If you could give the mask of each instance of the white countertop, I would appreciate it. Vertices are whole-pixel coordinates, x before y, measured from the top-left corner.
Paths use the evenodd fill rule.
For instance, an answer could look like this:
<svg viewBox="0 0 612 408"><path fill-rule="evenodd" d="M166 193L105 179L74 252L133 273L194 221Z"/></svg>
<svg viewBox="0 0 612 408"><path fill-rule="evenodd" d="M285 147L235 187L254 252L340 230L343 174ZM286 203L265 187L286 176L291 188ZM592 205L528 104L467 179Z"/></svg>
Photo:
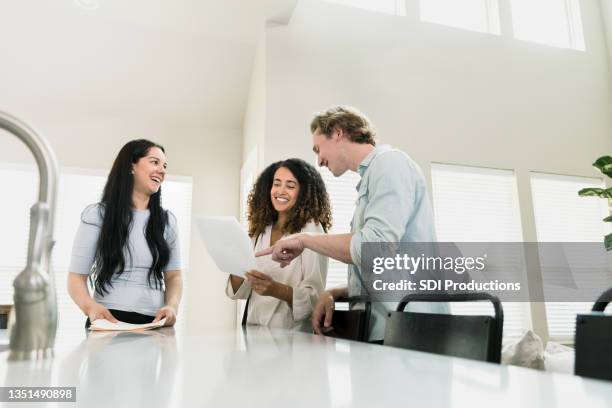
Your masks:
<svg viewBox="0 0 612 408"><path fill-rule="evenodd" d="M542 372L341 340L307 334L250 327L244 334L241 330L214 331L204 336L184 336L169 328L139 333L96 333L57 339L55 358L45 363L15 362L7 361L7 351L0 352L0 384L4 386L77 386L77 403L0 404L22 408L31 406L84 407L176 407L187 408L203 406L220 407L236 406L287 407L394 407L410 405L414 407L571 407L575 408L612 406L612 382L590 380L570 375Z"/></svg>

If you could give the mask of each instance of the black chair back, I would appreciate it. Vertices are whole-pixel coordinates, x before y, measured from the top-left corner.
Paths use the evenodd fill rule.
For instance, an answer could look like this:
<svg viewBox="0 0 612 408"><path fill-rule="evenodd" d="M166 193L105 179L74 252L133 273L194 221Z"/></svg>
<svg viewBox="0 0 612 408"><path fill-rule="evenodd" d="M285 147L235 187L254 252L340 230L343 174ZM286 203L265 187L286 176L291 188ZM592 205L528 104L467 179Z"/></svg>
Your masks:
<svg viewBox="0 0 612 408"><path fill-rule="evenodd" d="M366 296L355 296L357 297L340 298L335 301L337 303L364 303L364 309L356 310L335 310L333 316L332 324L333 330L325 334L331 337L360 341L367 341L369 333L369 324L371 312L371 304L370 299Z"/></svg>
<svg viewBox="0 0 612 408"><path fill-rule="evenodd" d="M575 375L607 380L612 380L612 316L602 314L612 299L612 287L602 294L593 305L591 314L578 314L576 321L575 346Z"/></svg>
<svg viewBox="0 0 612 408"><path fill-rule="evenodd" d="M389 314L385 332L384 345L465 358L499 363L501 359L501 346L503 331L503 311L499 299L486 293L471 293L466 294L422 295L411 295L404 297L398 306L396 311ZM445 302L490 301L493 305L496 316L478 316L439 314L408 312L404 311L407 304L414 301L441 301Z"/></svg>
<svg viewBox="0 0 612 408"><path fill-rule="evenodd" d="M606 308L612 299L612 288L611 288L607 290L601 295L599 297L596 301L592 307L592 311L595 312L604 312Z"/></svg>

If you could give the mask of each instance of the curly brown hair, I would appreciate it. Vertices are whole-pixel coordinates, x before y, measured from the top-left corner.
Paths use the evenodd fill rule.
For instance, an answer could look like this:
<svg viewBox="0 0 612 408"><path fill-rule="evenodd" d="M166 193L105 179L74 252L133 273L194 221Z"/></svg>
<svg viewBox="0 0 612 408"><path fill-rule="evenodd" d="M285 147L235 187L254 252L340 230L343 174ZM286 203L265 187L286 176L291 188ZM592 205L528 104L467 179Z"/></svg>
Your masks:
<svg viewBox="0 0 612 408"><path fill-rule="evenodd" d="M274 163L269 166L260 174L249 195L247 205L247 213L249 224L249 237L256 237L263 233L268 225L274 224L277 220L278 214L274 208L270 196L275 172L281 167L287 168L298 181L300 188L296 203L288 215L286 223L283 228L283 233L295 234L299 232L310 220L323 227L324 232L328 232L332 224L331 207L325 185L318 171L311 165L301 159L293 158Z"/></svg>

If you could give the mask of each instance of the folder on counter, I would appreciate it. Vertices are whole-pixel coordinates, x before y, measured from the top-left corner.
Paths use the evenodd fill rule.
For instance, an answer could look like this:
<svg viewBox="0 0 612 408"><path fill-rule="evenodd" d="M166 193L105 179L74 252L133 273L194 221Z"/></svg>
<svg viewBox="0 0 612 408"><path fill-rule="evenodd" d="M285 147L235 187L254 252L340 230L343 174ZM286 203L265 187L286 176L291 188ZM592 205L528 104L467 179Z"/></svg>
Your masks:
<svg viewBox="0 0 612 408"><path fill-rule="evenodd" d="M105 319L98 319L91 323L89 330L98 331L125 331L148 330L153 329L161 327L165 324L166 318L154 323L142 324L132 324L120 321L116 323L111 322Z"/></svg>

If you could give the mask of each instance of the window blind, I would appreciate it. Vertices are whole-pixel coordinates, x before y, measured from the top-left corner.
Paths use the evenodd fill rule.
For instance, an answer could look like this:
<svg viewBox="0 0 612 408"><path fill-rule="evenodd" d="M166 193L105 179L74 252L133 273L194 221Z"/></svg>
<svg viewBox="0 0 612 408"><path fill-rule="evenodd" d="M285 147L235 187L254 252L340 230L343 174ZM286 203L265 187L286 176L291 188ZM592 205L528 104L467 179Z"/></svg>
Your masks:
<svg viewBox="0 0 612 408"><path fill-rule="evenodd" d="M432 170L433 203L437 235L439 242L522 242L522 233L516 181L514 171L433 163ZM504 302L504 337L509 338L521 335L528 326L529 307L527 303L515 302ZM459 314L493 314L492 305L482 302L474 302L458 303L451 303L451 312Z"/></svg>
<svg viewBox="0 0 612 408"><path fill-rule="evenodd" d="M356 186L360 179L359 175L353 171L348 171L340 177L334 177L332 173L325 167L318 168L325 183L330 200L332 209L333 225L330 233L335 234L350 233L350 224L356 204L357 196ZM332 259L329 262L327 281L326 288L332 288L342 286L347 286L347 277L348 269L346 264Z"/></svg>
<svg viewBox="0 0 612 408"><path fill-rule="evenodd" d="M608 213L607 201L592 197L584 198L577 195L580 189L587 187L604 187L603 179L548 174L531 172L531 182L537 237L539 242L601 242L605 234L609 233L609 225L601 221ZM572 340L574 335L576 314L590 311L593 302L546 302L546 312L549 335L552 339L561 340Z"/></svg>

